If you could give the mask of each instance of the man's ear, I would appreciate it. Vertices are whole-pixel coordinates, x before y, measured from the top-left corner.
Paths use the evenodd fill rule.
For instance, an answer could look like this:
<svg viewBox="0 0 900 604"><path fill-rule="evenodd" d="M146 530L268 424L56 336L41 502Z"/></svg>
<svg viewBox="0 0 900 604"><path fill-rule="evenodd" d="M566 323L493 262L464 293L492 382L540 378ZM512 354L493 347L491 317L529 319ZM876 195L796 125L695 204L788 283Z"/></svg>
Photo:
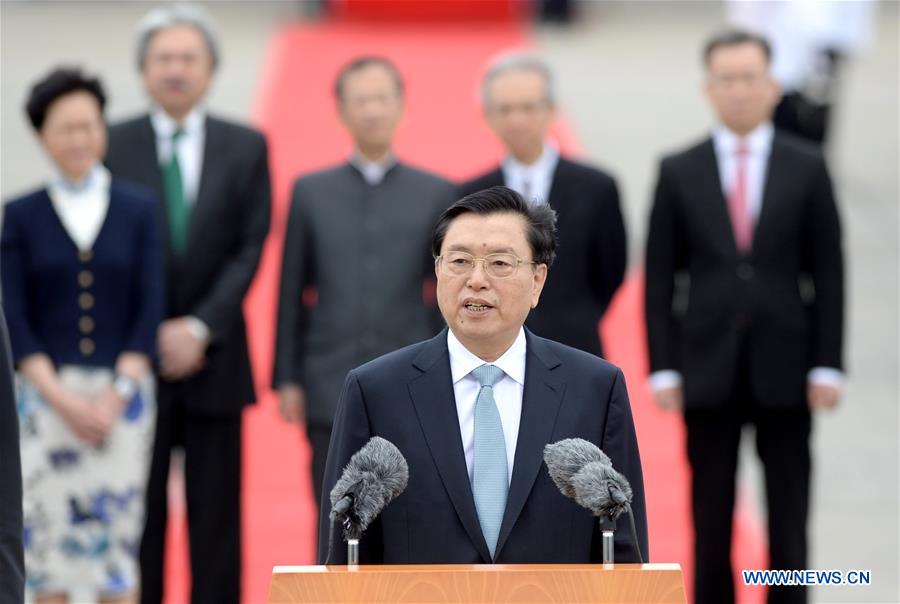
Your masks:
<svg viewBox="0 0 900 604"><path fill-rule="evenodd" d="M532 309L537 307L541 293L547 278L548 270L547 264L541 263L535 267L533 273L531 309Z"/></svg>

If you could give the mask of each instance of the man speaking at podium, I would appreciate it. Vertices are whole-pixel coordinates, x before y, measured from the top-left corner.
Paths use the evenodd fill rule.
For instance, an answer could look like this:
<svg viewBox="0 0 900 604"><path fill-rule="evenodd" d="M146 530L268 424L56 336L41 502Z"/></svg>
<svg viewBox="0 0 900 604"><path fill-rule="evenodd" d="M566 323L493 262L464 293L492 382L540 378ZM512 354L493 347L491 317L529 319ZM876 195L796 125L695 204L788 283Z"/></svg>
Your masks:
<svg viewBox="0 0 900 604"><path fill-rule="evenodd" d="M436 224L432 241L439 307L448 326L435 337L376 359L348 373L338 406L327 460L320 521L319 564L328 558L329 530L334 531L330 564L347 562L340 526L331 524L329 494L353 454L376 434L395 444L410 466L407 489L386 507L359 541L360 564L584 563L601 560L601 537L595 517L559 492L543 464L544 445L566 438L579 437L600 446L633 487L633 510L641 552L648 552L646 518L640 457L624 378L620 369L590 354L542 338L522 327L528 314L536 306L556 252L555 213L546 205L530 204L509 188L495 187L466 196L447 209ZM624 519L615 537L615 562L638 562Z"/></svg>

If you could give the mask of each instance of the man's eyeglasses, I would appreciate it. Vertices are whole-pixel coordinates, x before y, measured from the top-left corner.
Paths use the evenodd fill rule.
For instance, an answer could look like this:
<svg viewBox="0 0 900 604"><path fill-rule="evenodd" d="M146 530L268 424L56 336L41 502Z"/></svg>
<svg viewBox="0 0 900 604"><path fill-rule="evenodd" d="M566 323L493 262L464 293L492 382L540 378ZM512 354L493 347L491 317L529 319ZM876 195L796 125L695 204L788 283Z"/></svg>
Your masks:
<svg viewBox="0 0 900 604"><path fill-rule="evenodd" d="M464 276L472 272L477 262L482 262L485 273L491 277L501 279L513 276L521 264L537 265L535 261L525 261L512 254L500 253L489 254L484 257L475 257L468 253L460 251L453 251L435 258L436 263L444 274L451 276Z"/></svg>

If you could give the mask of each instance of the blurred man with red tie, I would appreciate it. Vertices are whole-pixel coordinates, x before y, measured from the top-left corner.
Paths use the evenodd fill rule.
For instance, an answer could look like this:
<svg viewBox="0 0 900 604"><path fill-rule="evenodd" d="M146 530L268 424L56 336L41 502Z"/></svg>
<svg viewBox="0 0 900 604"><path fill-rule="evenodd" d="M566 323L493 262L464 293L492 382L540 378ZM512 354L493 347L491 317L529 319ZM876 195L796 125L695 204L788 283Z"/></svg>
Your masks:
<svg viewBox="0 0 900 604"><path fill-rule="evenodd" d="M706 93L719 121L710 138L662 161L650 223L646 260L646 309L651 371L650 381L660 407L684 412L692 477L693 516L696 533L696 602L726 603L735 600L730 554L738 450L743 424L755 425L757 450L765 468L771 569L807 569L806 531L809 503L811 410L834 408L842 389L843 267L840 224L826 163L818 147L774 130L770 120L781 93L769 72L770 49L764 38L731 30L711 39L705 47ZM769 593L769 602L803 602L807 596L803 587L773 587Z"/></svg>

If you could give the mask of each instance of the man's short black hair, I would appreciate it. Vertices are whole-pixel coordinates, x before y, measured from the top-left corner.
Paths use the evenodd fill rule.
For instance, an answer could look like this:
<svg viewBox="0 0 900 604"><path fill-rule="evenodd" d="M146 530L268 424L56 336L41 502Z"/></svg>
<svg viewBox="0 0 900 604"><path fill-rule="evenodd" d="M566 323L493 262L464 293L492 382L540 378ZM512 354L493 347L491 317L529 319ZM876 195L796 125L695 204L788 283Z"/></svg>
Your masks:
<svg viewBox="0 0 900 604"><path fill-rule="evenodd" d="M387 70L394 80L398 96L403 96L404 92L404 84L402 76L394 63L386 58L378 56L363 56L355 59L343 66L338 73L334 85L334 94L338 101L343 101L344 85L347 77L352 74L372 66L379 66Z"/></svg>
<svg viewBox="0 0 900 604"><path fill-rule="evenodd" d="M496 186L470 194L457 201L442 213L434 229L432 240L432 252L435 258L439 255L445 237L451 223L456 217L466 213L473 213L481 215L488 215L498 213L513 213L521 215L526 221L528 225L527 239L531 248L533 259L536 263L551 266L556 257L557 239L556 212L547 205L540 203L529 203L519 194L513 190L504 186Z"/></svg>
<svg viewBox="0 0 900 604"><path fill-rule="evenodd" d="M45 77L33 85L26 103L25 109L31 124L36 131L40 131L43 127L49 106L61 97L76 91L86 91L95 97L102 115L106 101L106 96L99 79L85 76L79 68L67 68L63 67L54 69Z"/></svg>
<svg viewBox="0 0 900 604"><path fill-rule="evenodd" d="M739 45L748 43L757 45L763 50L767 63L771 62L771 57L772 53L770 44L765 37L745 30L737 29L727 29L712 36L705 44L703 54L703 62L705 66L709 67L709 61L713 52L719 48Z"/></svg>

